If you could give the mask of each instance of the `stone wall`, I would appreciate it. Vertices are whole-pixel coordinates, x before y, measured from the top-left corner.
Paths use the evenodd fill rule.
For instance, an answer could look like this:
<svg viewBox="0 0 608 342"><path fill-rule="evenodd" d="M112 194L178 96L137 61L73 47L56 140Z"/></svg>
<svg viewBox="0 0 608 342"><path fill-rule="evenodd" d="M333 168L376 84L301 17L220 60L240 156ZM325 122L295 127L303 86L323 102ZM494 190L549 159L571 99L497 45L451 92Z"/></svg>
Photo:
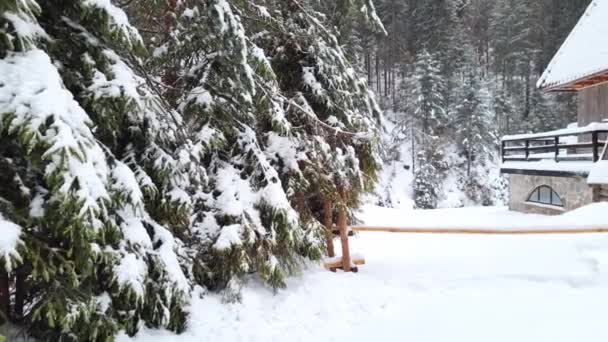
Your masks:
<svg viewBox="0 0 608 342"><path fill-rule="evenodd" d="M593 202L593 193L591 188L587 183L585 177L554 177L525 175L509 174L510 186L510 209L519 212L555 215L578 208ZM552 188L560 196L564 209L529 203L526 202L530 193L539 186L546 185Z"/></svg>

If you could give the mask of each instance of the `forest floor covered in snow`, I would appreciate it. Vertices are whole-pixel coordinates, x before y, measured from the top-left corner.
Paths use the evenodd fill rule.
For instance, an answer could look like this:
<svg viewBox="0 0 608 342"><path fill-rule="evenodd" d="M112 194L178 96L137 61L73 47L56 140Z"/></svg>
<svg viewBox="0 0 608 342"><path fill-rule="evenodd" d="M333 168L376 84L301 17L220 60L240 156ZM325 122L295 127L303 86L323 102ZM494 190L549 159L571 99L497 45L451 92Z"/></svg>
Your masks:
<svg viewBox="0 0 608 342"><path fill-rule="evenodd" d="M243 290L241 303L224 304L218 295L206 295L192 302L189 328L181 335L153 330L144 330L135 338L119 337L118 341L181 342L204 341L398 341L435 342L452 341L475 342L608 341L606 308L608 304L608 234L498 236L478 235L446 235L361 232L351 239L351 250L365 255L367 263L360 267L359 273L331 273L314 264L300 275L289 279L287 289L275 293L251 278ZM495 208L466 208L423 213L429 220L446 221L463 216L488 218L495 214L503 220L510 216L513 222L542 221L548 218L511 213ZM368 207L362 217L367 224L375 224L389 217L407 222L409 218L420 214L411 211Z"/></svg>

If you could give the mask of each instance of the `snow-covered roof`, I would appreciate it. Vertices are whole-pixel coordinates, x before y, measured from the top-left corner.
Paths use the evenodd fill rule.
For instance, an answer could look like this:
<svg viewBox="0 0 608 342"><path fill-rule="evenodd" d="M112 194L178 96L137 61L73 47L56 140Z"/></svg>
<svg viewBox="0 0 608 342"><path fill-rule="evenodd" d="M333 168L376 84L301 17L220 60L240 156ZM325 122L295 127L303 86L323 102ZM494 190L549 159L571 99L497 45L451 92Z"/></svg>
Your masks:
<svg viewBox="0 0 608 342"><path fill-rule="evenodd" d="M608 71L608 45L605 40L608 35L608 0L593 0L585 12L553 58L537 83L538 88L556 88Z"/></svg>

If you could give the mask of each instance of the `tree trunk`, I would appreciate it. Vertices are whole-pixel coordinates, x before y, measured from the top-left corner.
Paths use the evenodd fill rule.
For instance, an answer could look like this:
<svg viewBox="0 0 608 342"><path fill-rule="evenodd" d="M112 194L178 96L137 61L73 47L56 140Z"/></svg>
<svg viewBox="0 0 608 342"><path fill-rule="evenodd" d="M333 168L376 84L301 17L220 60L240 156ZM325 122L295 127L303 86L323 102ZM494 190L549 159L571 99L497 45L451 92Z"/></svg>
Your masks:
<svg viewBox="0 0 608 342"><path fill-rule="evenodd" d="M169 87L167 94L168 100L175 105L175 101L179 95L179 93L176 88L178 81L178 71L177 73L178 66L173 63L168 63L165 68L164 73L162 76L162 80L165 85ZM177 9L177 0L167 0L166 4L167 6L164 15L164 20L163 39L166 44L171 38L171 34L175 26L175 17Z"/></svg>
<svg viewBox="0 0 608 342"><path fill-rule="evenodd" d="M9 320L10 299L9 274L5 272L1 272L0 275L0 322L5 323Z"/></svg>
<svg viewBox="0 0 608 342"><path fill-rule="evenodd" d="M467 152L467 178L470 178L471 172L471 161L472 157L471 154L471 150L470 145Z"/></svg>
<svg viewBox="0 0 608 342"><path fill-rule="evenodd" d="M342 251L342 263L344 272L351 272L351 260L350 253L348 236L347 227L347 217L346 208L345 206L338 212L338 226L340 234ZM346 197L344 193L344 190L340 190L340 196L344 204L345 203Z"/></svg>
<svg viewBox="0 0 608 342"><path fill-rule="evenodd" d="M415 138L415 134L413 122L410 124L411 136L411 155L412 171L412 175L414 175L415 177L416 169L416 153Z"/></svg>
<svg viewBox="0 0 608 342"><path fill-rule="evenodd" d="M472 117L472 113L468 113L467 124L467 174L467 178L471 177L470 176L471 171L472 147L472 121L471 123Z"/></svg>
<svg viewBox="0 0 608 342"><path fill-rule="evenodd" d="M26 284L25 280L27 276L26 269L22 268L17 271L16 275L15 286L15 307L14 305L15 319L18 321L22 320L24 315L24 307L26 290Z"/></svg>
<svg viewBox="0 0 608 342"><path fill-rule="evenodd" d="M332 204L330 200L326 199L323 206L324 214L324 221L326 237L327 253L328 257L335 257L335 250L333 240L333 219Z"/></svg>
<svg viewBox="0 0 608 342"><path fill-rule="evenodd" d="M384 70L384 94L386 99L388 97L389 72L388 73L390 60L388 49L385 50Z"/></svg>
<svg viewBox="0 0 608 342"><path fill-rule="evenodd" d="M369 45L368 45L366 49L365 58L365 64L368 82L369 87L371 87L372 82L371 67L371 55L370 51L371 49Z"/></svg>
<svg viewBox="0 0 608 342"><path fill-rule="evenodd" d="M528 61L528 65L526 69L525 88L525 104L524 113L523 117L527 119L529 115L530 111L530 75L531 71L530 64Z"/></svg>
<svg viewBox="0 0 608 342"><path fill-rule="evenodd" d="M375 57L375 65L376 81L376 85L377 93L381 94L380 93L381 91L380 72L379 67L380 67L379 58L379 51L377 47Z"/></svg>

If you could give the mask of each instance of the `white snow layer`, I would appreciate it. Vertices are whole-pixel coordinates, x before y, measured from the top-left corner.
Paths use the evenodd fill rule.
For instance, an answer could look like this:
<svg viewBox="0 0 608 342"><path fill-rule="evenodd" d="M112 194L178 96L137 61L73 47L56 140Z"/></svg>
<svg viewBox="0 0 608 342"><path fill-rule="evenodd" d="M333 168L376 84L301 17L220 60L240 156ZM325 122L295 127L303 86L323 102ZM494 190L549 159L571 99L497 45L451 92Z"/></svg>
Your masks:
<svg viewBox="0 0 608 342"><path fill-rule="evenodd" d="M217 240L214 245L214 248L218 250L225 250L230 248L233 246L238 246L242 244L241 235L242 234L241 229L241 225L237 224L233 224L235 225L230 225L222 227L220 234Z"/></svg>
<svg viewBox="0 0 608 342"><path fill-rule="evenodd" d="M190 285L181 267L176 253L180 250L178 240L174 239L172 233L162 226L154 223L155 239L154 243L156 244L160 243L160 247L156 251L160 260L164 265L164 269L172 282L173 282L175 289L184 293L189 293ZM165 289L168 293L174 289Z"/></svg>
<svg viewBox="0 0 608 342"><path fill-rule="evenodd" d="M538 87L543 88L552 87L566 84L608 69L608 45L604 42L608 33L608 1L602 0L594 0L589 6L574 28L555 55L537 83Z"/></svg>
<svg viewBox="0 0 608 342"><path fill-rule="evenodd" d="M117 283L121 286L129 286L134 291L138 298L143 298L145 291L145 280L148 270L145 260L138 258L134 253L128 253L121 258L121 259L115 270Z"/></svg>
<svg viewBox="0 0 608 342"><path fill-rule="evenodd" d="M587 179L587 183L591 185L598 184L608 184L608 160L601 160L595 163L594 163L590 170L589 175Z"/></svg>
<svg viewBox="0 0 608 342"><path fill-rule="evenodd" d="M0 61L0 117L15 115L8 130L13 134L25 130L35 133L33 143L43 142L49 147L43 156L48 163L45 172L46 176L52 175L56 170L64 168L68 171L62 173L63 183L59 191L63 194L72 193L83 203L82 208L83 213L88 210L98 210L102 199L109 199L105 183L109 172L102 149L96 142L89 128L90 120L85 112L73 98L71 93L64 88L60 75L45 52L35 49L22 53L13 53ZM74 181L80 185L74 193L73 187Z"/></svg>
<svg viewBox="0 0 608 342"><path fill-rule="evenodd" d="M501 169L535 170L550 171L557 171L578 173L582 175L587 175L594 166L593 161L563 161L557 162L552 159L543 159L536 161L506 161L501 164Z"/></svg>
<svg viewBox="0 0 608 342"><path fill-rule="evenodd" d="M608 131L608 123L601 123L595 122L583 127L579 127L574 125L569 125L568 128L560 129L552 131L531 134L527 134L507 135L502 138L503 141L508 140L532 139L536 139L553 137L557 135L571 135L578 134L591 133L595 131Z"/></svg>
<svg viewBox="0 0 608 342"><path fill-rule="evenodd" d="M243 289L242 303L224 304L220 295L209 294L192 300L189 326L182 335L144 328L135 338L120 335L117 342L274 341L326 341L367 342L372 341L465 342L570 342L574 341L601 342L608 340L604 307L608 301L608 234L532 236L497 236L406 234L363 232L350 239L352 252L365 254L366 264L359 267L359 273L332 273L313 265L301 275L288 279L287 288L275 294L253 277ZM514 213L507 215L504 209L476 209L433 210L425 214L430 226L433 220L448 221L450 217L474 217L492 222L492 210L503 220L518 221L541 220L537 217ZM363 217L372 225L383 219L405 223L420 212L408 210L367 208ZM593 215L600 213L600 209L591 207Z"/></svg>
<svg viewBox="0 0 608 342"><path fill-rule="evenodd" d="M21 261L21 257L17 250L18 246L24 242L20 239L21 231L21 227L7 220L0 214L0 257L3 259L4 263L3 267L8 271L13 270L13 260Z"/></svg>
<svg viewBox="0 0 608 342"><path fill-rule="evenodd" d="M42 38L47 39L49 38L45 31L37 24L26 14L19 11L15 13L8 11L6 11L3 15L4 18L12 23L13 26L16 31L18 39L28 39L33 40L38 38Z"/></svg>
<svg viewBox="0 0 608 342"><path fill-rule="evenodd" d="M82 0L84 5L101 9L105 11L108 15L112 25L123 33L125 38L130 40L132 39L136 41L136 43L142 43L142 39L137 30L131 26L126 15L123 10L113 4L112 4L111 0Z"/></svg>
<svg viewBox="0 0 608 342"><path fill-rule="evenodd" d="M508 230L549 229L585 229L608 228L608 219L605 214L608 210L608 202L601 202L592 204L572 211L559 216L551 216L527 214L511 211L504 207L474 207L428 210L411 210L396 214L394 209L371 206L364 206L360 218L369 225L379 227L394 227L410 229L500 229Z"/></svg>

